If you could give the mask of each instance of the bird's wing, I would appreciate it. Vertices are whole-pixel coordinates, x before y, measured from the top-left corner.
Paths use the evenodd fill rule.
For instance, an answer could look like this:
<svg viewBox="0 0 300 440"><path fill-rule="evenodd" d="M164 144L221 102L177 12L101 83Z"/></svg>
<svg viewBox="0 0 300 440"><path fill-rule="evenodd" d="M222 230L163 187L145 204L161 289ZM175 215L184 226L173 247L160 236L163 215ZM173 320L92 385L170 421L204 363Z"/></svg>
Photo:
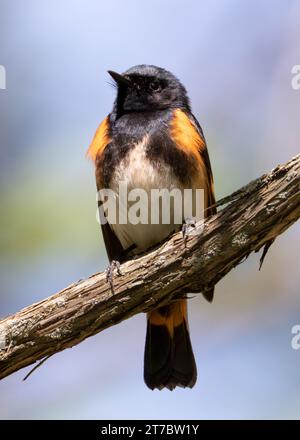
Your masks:
<svg viewBox="0 0 300 440"><path fill-rule="evenodd" d="M176 109L173 113L173 117L170 125L172 138L178 148L184 151L187 156L193 159L193 163L196 164L195 179L196 183L200 188L204 188L205 196L205 208L204 217L208 217L216 213L215 200L213 178L206 142L201 128L195 117L191 114L186 113L180 109ZM211 287L201 293L210 303L213 299L214 293L214 287Z"/></svg>
<svg viewBox="0 0 300 440"><path fill-rule="evenodd" d="M200 150L200 154L202 158L204 163L207 176L207 191L208 205L206 209L205 217L209 217L217 213L217 209L215 205L216 201L215 199L214 186L213 175L210 160L206 143L203 131L199 123L193 114L191 116L192 123L195 124L197 131L203 142L202 146ZM203 296L208 300L206 301L212 302L214 295L214 287L202 292Z"/></svg>
<svg viewBox="0 0 300 440"><path fill-rule="evenodd" d="M104 154L106 147L111 143L110 132L110 120L108 115L101 123L98 128L91 144L87 152L87 156L95 163L95 171L97 190L98 191L104 188L103 175L104 170L103 165ZM105 223L101 222L101 227L104 241L109 260L111 261L114 259L118 260L123 252L123 247L115 234L112 230L108 222ZM99 218L104 218L104 214L101 202L99 200L98 204L99 214Z"/></svg>

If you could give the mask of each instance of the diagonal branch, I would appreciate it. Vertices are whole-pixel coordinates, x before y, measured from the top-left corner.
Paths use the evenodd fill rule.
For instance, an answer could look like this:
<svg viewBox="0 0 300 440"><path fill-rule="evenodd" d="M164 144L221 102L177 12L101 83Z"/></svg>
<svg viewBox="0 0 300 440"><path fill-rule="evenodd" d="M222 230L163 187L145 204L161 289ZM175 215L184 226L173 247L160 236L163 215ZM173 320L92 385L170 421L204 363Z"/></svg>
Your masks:
<svg viewBox="0 0 300 440"><path fill-rule="evenodd" d="M195 235L189 237L186 248L180 233L173 235L167 242L139 257L126 262L121 267L123 275L115 278L115 295L112 294L103 272L94 275L87 279L73 284L54 295L38 303L32 305L0 321L0 379L38 360L75 345L110 326L141 312L145 312L173 299L191 292L200 292L215 284L253 251L258 251L262 246L267 245L300 218L300 154L287 163L262 176L216 204L224 207L204 225L197 224Z"/></svg>

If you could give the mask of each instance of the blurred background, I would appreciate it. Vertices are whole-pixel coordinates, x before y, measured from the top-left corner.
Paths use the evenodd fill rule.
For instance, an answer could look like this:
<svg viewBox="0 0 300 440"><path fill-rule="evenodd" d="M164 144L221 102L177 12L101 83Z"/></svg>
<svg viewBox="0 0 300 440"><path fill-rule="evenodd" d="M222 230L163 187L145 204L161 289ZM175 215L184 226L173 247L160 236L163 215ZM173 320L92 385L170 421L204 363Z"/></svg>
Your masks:
<svg viewBox="0 0 300 440"><path fill-rule="evenodd" d="M0 0L0 64L6 67L7 90L0 90L0 264L0 316L3 317L52 294L74 281L106 268L107 260L96 216L96 198L93 166L84 155L99 123L111 109L115 94L106 71L110 69L122 72L133 65L144 63L162 66L176 74L188 89L194 111L205 132L214 173L218 199L300 152L300 92L291 88L291 68L300 62L300 5L298 1L274 0L151 1L43 0ZM291 349L291 327L300 323L299 274L299 223L280 236L270 250L262 270L258 272L259 255L253 255L218 284L213 304L209 304L200 296L190 301L190 328L200 377L193 390L149 391L143 383L143 356L145 332L145 316L139 315L51 358L26 381L22 381L30 366L0 382L0 419L106 418L133 419L146 418L195 419L208 418L300 418L300 352Z"/></svg>

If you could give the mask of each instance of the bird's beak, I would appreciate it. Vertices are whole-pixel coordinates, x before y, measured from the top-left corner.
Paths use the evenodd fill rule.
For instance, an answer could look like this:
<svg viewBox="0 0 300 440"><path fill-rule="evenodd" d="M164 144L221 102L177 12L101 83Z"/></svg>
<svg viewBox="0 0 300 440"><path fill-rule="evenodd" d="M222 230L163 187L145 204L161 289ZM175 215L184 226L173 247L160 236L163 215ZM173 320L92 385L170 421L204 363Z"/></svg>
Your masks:
<svg viewBox="0 0 300 440"><path fill-rule="evenodd" d="M131 83L129 79L122 75L110 70L108 70L109 75L112 77L117 84L118 85L127 85L127 87Z"/></svg>

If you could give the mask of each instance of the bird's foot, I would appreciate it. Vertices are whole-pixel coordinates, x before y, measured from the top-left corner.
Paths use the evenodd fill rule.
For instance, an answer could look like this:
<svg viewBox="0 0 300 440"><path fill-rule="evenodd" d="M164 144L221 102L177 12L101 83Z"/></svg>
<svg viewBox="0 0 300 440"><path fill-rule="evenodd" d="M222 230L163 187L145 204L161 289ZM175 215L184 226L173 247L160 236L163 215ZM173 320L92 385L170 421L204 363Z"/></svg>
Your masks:
<svg viewBox="0 0 300 440"><path fill-rule="evenodd" d="M192 218L187 218L183 224L182 227L182 234L185 246L186 246L187 240L190 235L192 235L193 232L196 226L196 223L194 219Z"/></svg>
<svg viewBox="0 0 300 440"><path fill-rule="evenodd" d="M118 275L121 276L123 275L121 271L120 264L120 262L116 260L112 260L106 270L106 280L110 285L110 287L113 295L115 293L114 286L114 271L116 270Z"/></svg>

